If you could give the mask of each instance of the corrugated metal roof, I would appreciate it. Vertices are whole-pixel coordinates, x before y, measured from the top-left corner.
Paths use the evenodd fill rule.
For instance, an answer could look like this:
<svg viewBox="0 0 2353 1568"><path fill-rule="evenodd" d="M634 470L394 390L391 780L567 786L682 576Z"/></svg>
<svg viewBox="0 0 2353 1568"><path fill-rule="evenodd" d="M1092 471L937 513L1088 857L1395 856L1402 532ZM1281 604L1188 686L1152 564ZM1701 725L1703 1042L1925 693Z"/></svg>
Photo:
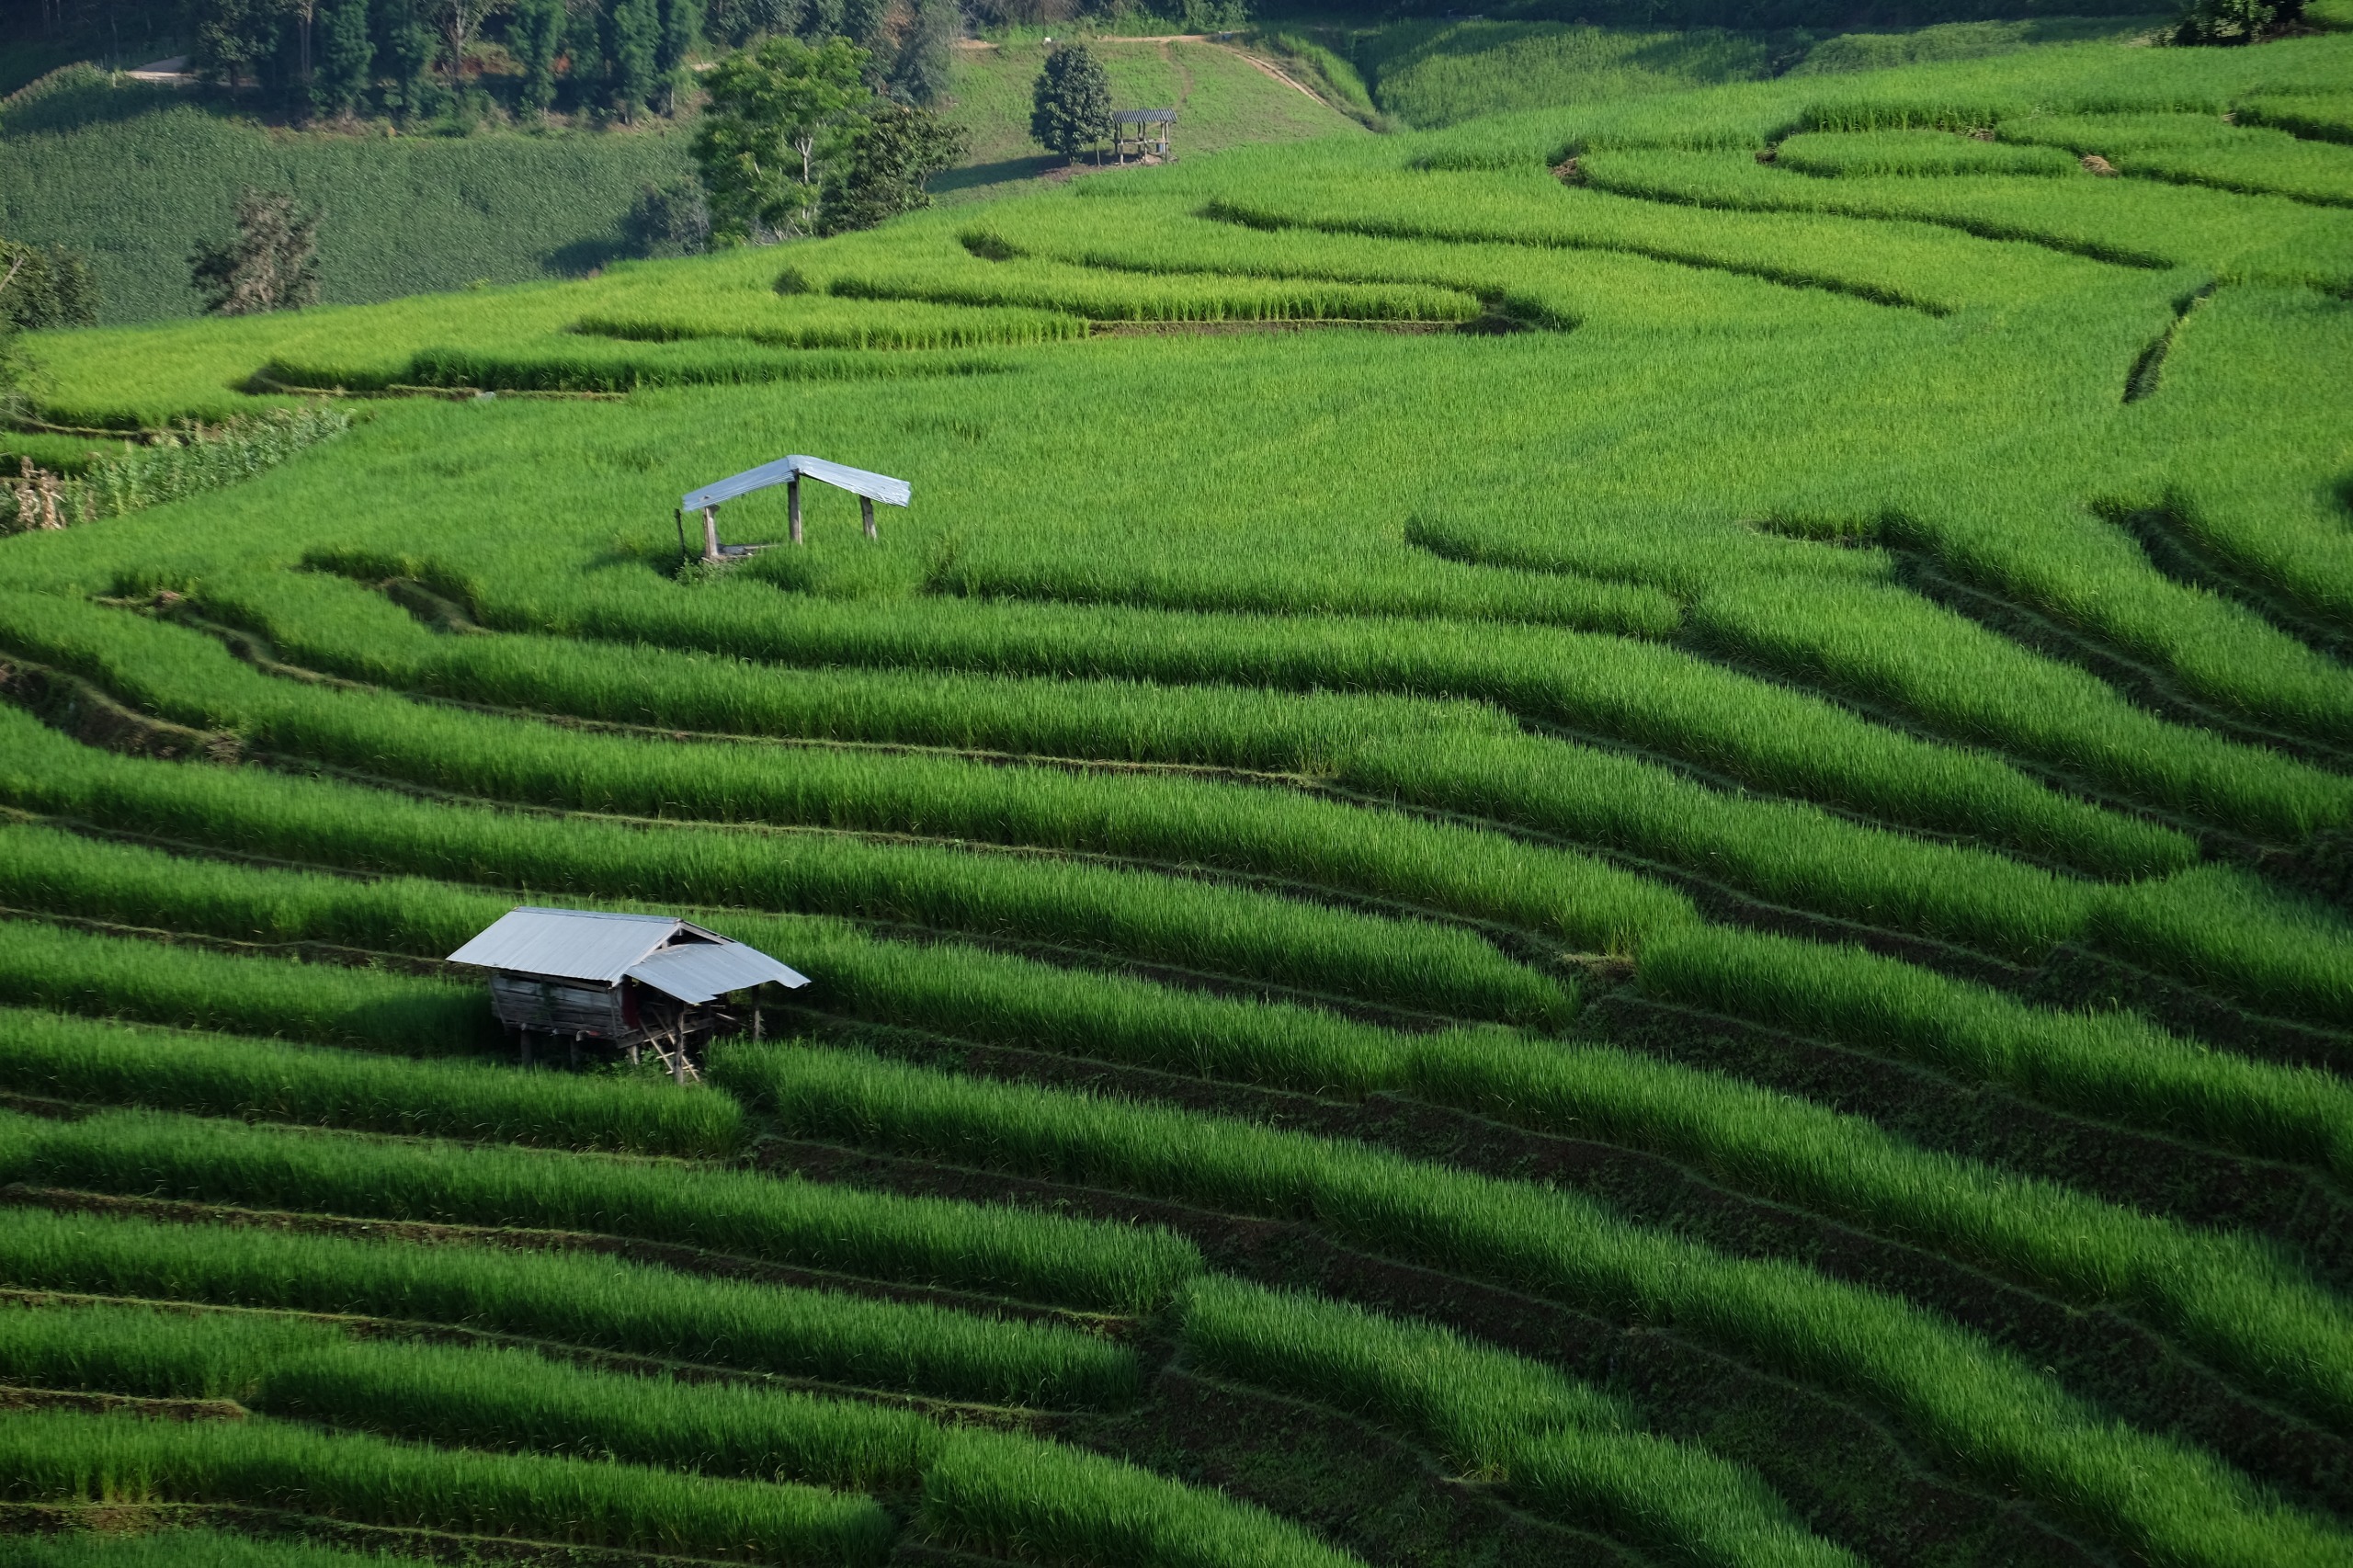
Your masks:
<svg viewBox="0 0 2353 1568"><path fill-rule="evenodd" d="M684 494L680 502L681 510L695 511L804 475L881 503L903 507L911 504L911 483L805 455L790 455Z"/></svg>
<svg viewBox="0 0 2353 1568"><path fill-rule="evenodd" d="M676 917L518 906L450 955L449 961L526 974L613 984L626 974L683 1001L699 1004L727 992L771 982L795 988L810 983L806 977L759 950ZM702 939L665 946L680 936Z"/></svg>
<svg viewBox="0 0 2353 1568"><path fill-rule="evenodd" d="M627 971L628 976L686 1003L703 1003L725 993L773 982L793 989L809 984L807 978L759 950L739 942L718 944L692 943L666 949L651 955Z"/></svg>
<svg viewBox="0 0 2353 1568"><path fill-rule="evenodd" d="M1148 124L1173 123L1177 118L1177 111L1173 108L1154 108L1121 111L1117 111L1114 116L1115 122L1122 124Z"/></svg>
<svg viewBox="0 0 2353 1568"><path fill-rule="evenodd" d="M448 957L449 961L513 971L608 983L617 983L629 968L670 939L687 924L673 917L518 906Z"/></svg>

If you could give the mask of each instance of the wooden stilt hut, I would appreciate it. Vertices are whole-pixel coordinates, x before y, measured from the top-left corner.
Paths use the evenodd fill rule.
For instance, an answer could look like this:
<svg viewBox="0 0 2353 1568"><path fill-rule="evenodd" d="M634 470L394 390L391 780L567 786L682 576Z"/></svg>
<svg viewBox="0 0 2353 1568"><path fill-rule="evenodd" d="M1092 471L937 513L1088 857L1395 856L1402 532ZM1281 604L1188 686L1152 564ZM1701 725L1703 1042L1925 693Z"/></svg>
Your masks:
<svg viewBox="0 0 2353 1568"><path fill-rule="evenodd" d="M790 541L796 546L804 542L800 482L805 477L837 487L859 497L864 534L870 539L879 538L874 508L877 502L904 508L911 504L911 485L909 482L804 455L790 455L682 495L678 514L682 554L688 553L683 519L689 512L700 512L703 524L703 561L714 562L748 555L765 545L722 545L717 530L717 508L722 503L780 483L787 485Z"/></svg>
<svg viewBox="0 0 2353 1568"><path fill-rule="evenodd" d="M620 1052L635 1062L649 1050L681 1085L699 1075L694 1058L716 1035L759 1029L756 1009L747 1017L733 997L769 983L799 990L809 979L759 950L676 917L518 906L449 955L449 961L489 970L493 1007L529 1062L536 1042L562 1043L574 1058L585 1046Z"/></svg>

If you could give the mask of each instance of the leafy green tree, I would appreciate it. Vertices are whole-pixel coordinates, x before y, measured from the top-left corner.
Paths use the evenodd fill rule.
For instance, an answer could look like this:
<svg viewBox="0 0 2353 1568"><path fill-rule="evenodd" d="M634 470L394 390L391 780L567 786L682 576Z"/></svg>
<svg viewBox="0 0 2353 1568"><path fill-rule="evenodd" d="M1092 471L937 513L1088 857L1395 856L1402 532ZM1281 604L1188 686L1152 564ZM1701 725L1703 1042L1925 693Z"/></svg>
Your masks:
<svg viewBox="0 0 2353 1568"><path fill-rule="evenodd" d="M96 321L99 292L85 257L62 246L40 248L20 242L0 241L0 327L29 329L91 324Z"/></svg>
<svg viewBox="0 0 2353 1568"><path fill-rule="evenodd" d="M665 184L646 183L641 189L622 224L623 236L633 253L651 257L699 254L709 248L710 222L707 199L699 184L688 178Z"/></svg>
<svg viewBox="0 0 2353 1568"><path fill-rule="evenodd" d="M438 108L441 100L438 85L433 80L433 67L438 51L438 39L419 0L373 0L379 54L386 72L386 105L412 121L427 118Z"/></svg>
<svg viewBox="0 0 2353 1568"><path fill-rule="evenodd" d="M861 108L871 97L862 77L870 56L842 38L813 49L793 38L769 38L755 52L735 51L722 58L704 80L710 99L696 137L694 148L710 201L714 243L733 244L784 233L814 233L826 177L850 148L862 120Z"/></svg>
<svg viewBox="0 0 2353 1568"><path fill-rule="evenodd" d="M659 43L655 64L660 80L659 106L665 114L676 115L691 85L688 58L700 41L704 13L702 0L661 0Z"/></svg>
<svg viewBox="0 0 2353 1568"><path fill-rule="evenodd" d="M443 64L449 75L449 89L453 97L463 95L463 66L470 48L486 17L506 8L509 0L426 0L426 15L438 35Z"/></svg>
<svg viewBox="0 0 2353 1568"><path fill-rule="evenodd" d="M603 42L603 15L598 0L574 0L568 11L564 46L570 61L566 78L567 97L573 108L585 110L599 104L607 71Z"/></svg>
<svg viewBox="0 0 2353 1568"><path fill-rule="evenodd" d="M188 12L191 30L190 68L199 76L233 89L247 79L268 85L284 40L290 10L284 0L192 0Z"/></svg>
<svg viewBox="0 0 2353 1568"><path fill-rule="evenodd" d="M925 187L928 176L952 165L966 149L965 134L926 109L877 102L856 134L848 155L828 187L820 217L820 232L830 233L871 227L903 212L929 206L932 199Z"/></svg>
<svg viewBox="0 0 2353 1568"><path fill-rule="evenodd" d="M1049 150L1071 156L1108 138L1113 129L1110 86L1103 65L1083 46L1055 48L1034 85L1031 137Z"/></svg>
<svg viewBox="0 0 2353 1568"><path fill-rule="evenodd" d="M309 85L313 112L330 117L357 112L363 105L370 86L376 50L369 24L369 0L324 0L319 15L316 68Z"/></svg>
<svg viewBox="0 0 2353 1568"><path fill-rule="evenodd" d="M563 0L518 0L507 33L508 45L524 72L518 97L519 106L529 113L544 114L554 103L557 85L556 62L563 47L566 19Z"/></svg>
<svg viewBox="0 0 2353 1568"><path fill-rule="evenodd" d="M733 48L744 48L760 36L797 31L802 9L800 0L710 0L707 20L709 36Z"/></svg>
<svg viewBox="0 0 2353 1568"><path fill-rule="evenodd" d="M608 52L610 72L612 107L625 122L631 122L645 112L660 90L657 63L661 31L658 0L615 0L608 17Z"/></svg>
<svg viewBox="0 0 2353 1568"><path fill-rule="evenodd" d="M949 94L954 47L963 27L958 0L915 0L913 16L890 74L889 85L914 105L928 108L937 104Z"/></svg>
<svg viewBox="0 0 2353 1568"><path fill-rule="evenodd" d="M229 243L201 243L190 255L191 280L205 297L207 312L229 315L262 313L315 303L319 291L316 244L317 215L301 209L290 193L257 191L249 187L239 197L235 210L237 234Z"/></svg>
<svg viewBox="0 0 2353 1568"><path fill-rule="evenodd" d="M2305 0L2191 0L2180 17L2173 35L2173 42L2185 45L2240 44L2253 42L2302 20Z"/></svg>

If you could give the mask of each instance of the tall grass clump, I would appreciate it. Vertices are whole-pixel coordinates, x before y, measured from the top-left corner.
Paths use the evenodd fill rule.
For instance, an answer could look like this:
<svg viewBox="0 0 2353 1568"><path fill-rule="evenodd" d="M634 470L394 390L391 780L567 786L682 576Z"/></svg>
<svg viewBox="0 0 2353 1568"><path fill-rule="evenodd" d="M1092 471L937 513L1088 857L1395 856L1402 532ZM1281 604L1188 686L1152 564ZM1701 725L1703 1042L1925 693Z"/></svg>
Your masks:
<svg viewBox="0 0 2353 1568"><path fill-rule="evenodd" d="M900 1196L668 1162L570 1156L549 1151L347 1136L248 1125L158 1111L113 1111L59 1124L21 1119L6 1160L17 1179L97 1191L491 1228L522 1226L693 1245L781 1264L1014 1294L1097 1310L1146 1312L1201 1266L1194 1247L1162 1230L1041 1216L1017 1209Z"/></svg>
<svg viewBox="0 0 2353 1568"><path fill-rule="evenodd" d="M2054 149L1983 141L1941 130L1851 132L1810 132L1786 138L1774 149L1777 165L1802 174L1836 176L1918 176L1972 175L2062 176L2081 173L2077 160Z"/></svg>
<svg viewBox="0 0 2353 1568"><path fill-rule="evenodd" d="M1760 1563L1847 1568L1858 1561L1847 1551L1809 1533L1757 1475L1701 1449L1644 1434L1622 1402L1538 1362L1472 1343L1444 1328L1378 1316L1357 1306L1212 1278L1195 1282L1183 1299L1183 1344L1204 1370L1324 1403L1402 1430L1439 1453L1452 1470L1499 1479L1518 1498L1568 1522L1599 1528L1680 1560L1740 1568Z"/></svg>
<svg viewBox="0 0 2353 1568"><path fill-rule="evenodd" d="M1415 1089L1430 1097L1521 1126L1658 1152L1726 1185L1937 1251L2089 1311L2120 1310L2155 1325L2242 1382L2338 1430L2353 1430L2353 1312L2258 1241L2137 1213L2056 1185L1908 1144L1867 1120L1770 1090L1608 1050L1561 1051L1518 1041L1442 1035L1415 1043Z"/></svg>
<svg viewBox="0 0 2353 1568"><path fill-rule="evenodd" d="M792 1484L733 1482L608 1462L430 1448L353 1434L327 1434L274 1422L179 1423L35 1411L0 1424L0 1488L15 1501L231 1504L341 1517L365 1523L767 1562L880 1563L897 1533L890 1516L873 1501Z"/></svg>
<svg viewBox="0 0 2353 1568"><path fill-rule="evenodd" d="M614 1077L588 1077L444 1061L415 1062L234 1036L172 1030L0 1006L0 1085L19 1093L104 1105L137 1105L181 1112L409 1135L466 1138L699 1158L722 1158L736 1152L745 1136L740 1107L724 1094Z"/></svg>
<svg viewBox="0 0 2353 1568"><path fill-rule="evenodd" d="M1114 1562L1145 1568L1358 1568L1359 1559L1320 1541L1302 1527L1210 1488L1189 1486L1122 1460L1013 1435L965 1429L956 1435L925 1473L919 1520L934 1540L978 1551L1072 1566Z"/></svg>
<svg viewBox="0 0 2353 1568"><path fill-rule="evenodd" d="M1694 929L1646 949L1637 978L1649 994L1816 1036L1873 1053L1901 1056L1961 1078L1986 1082L2061 1109L2205 1142L2249 1156L2291 1160L2345 1179L2353 1176L2353 1091L2333 1074L2254 1062L2166 1033L2129 1012L2048 1012L1996 991L1862 951L1722 928Z"/></svg>
<svg viewBox="0 0 2353 1568"><path fill-rule="evenodd" d="M217 425L189 422L155 437L151 444L99 457L74 475L50 475L53 495L44 495L38 467L13 464L19 472L0 476L0 533L94 522L255 477L315 444L345 434L352 425L348 414L320 403L239 416Z"/></svg>
<svg viewBox="0 0 2353 1568"><path fill-rule="evenodd" d="M1939 1453L1982 1481L2015 1487L2073 1519L2134 1542L2154 1556L2206 1563L2249 1558L2319 1563L2342 1551L2334 1528L2259 1497L2237 1474L2177 1442L2116 1426L2007 1354L1914 1306L1782 1261L1747 1262L1626 1224L1574 1193L1458 1173L1354 1144L1065 1093L961 1080L848 1054L781 1049L759 1062L736 1054L729 1079L798 1131L1058 1180L1104 1186L1267 1217L1312 1221L1349 1245L1530 1291L1611 1319L1663 1325L1769 1370L1821 1384L1897 1413Z"/></svg>
<svg viewBox="0 0 2353 1568"><path fill-rule="evenodd" d="M474 1055L501 1038L481 990L448 981L329 964L234 955L163 942L104 935L21 919L0 919L0 990L14 1002L189 1027L301 1040L421 1056Z"/></svg>
<svg viewBox="0 0 2353 1568"><path fill-rule="evenodd" d="M1110 973L1076 971L960 943L884 941L827 918L669 906L671 912L791 959L822 981L824 1012L1003 1046L1056 1051L1325 1093L1359 1094L1397 1083L1396 1035L1317 1008L1223 997ZM335 940L423 957L449 950L506 911L512 901L461 886L409 878L377 881L192 858L27 824L0 824L0 903L223 937L263 936L285 941ZM300 1120L288 1098L253 1105L164 1075L198 1097L179 1108ZM80 1097L175 1105L163 1092L145 1096L132 1080L92 1079ZM487 1071L486 1084L529 1083L528 1095L559 1097L573 1079ZM354 1108L337 1111L335 1125L460 1135L462 1125L370 1124ZM289 1058L328 1067L340 1058L315 1051ZM513 1124L517 1142L550 1141L523 1131L529 1123ZM633 912L646 907L624 899L603 906ZM573 1121L574 1138L592 1137L587 1122Z"/></svg>
<svg viewBox="0 0 2353 1568"><path fill-rule="evenodd" d="M125 1379L142 1391L240 1400L256 1412L456 1448L530 1452L764 1482L924 1492L926 1523L937 1537L971 1544L1015 1542L1051 1562L1346 1568L1355 1559L1320 1547L1303 1530L1220 1494L1052 1443L941 1426L908 1411L747 1386L618 1374L553 1361L519 1349L355 1340L324 1326L218 1314L180 1315L142 1307L95 1306L0 1313L0 1376L38 1375L46 1386L123 1391Z"/></svg>
<svg viewBox="0 0 2353 1568"><path fill-rule="evenodd" d="M454 807L351 785L119 757L78 746L12 709L0 713L0 796L20 805L130 829L355 869L448 876L549 893L593 893L811 911L1103 951L1160 964L1423 1009L1451 1005L1473 1016L1565 1022L1574 1005L1565 986L1506 959L1476 936L1427 922L1380 918L1174 878L1069 861L977 856L950 849L680 824L659 828Z"/></svg>
<svg viewBox="0 0 2353 1568"><path fill-rule="evenodd" d="M0 904L25 912L260 944L319 943L385 953L436 958L453 950L512 907L515 900L478 889L417 879L350 877L254 866L73 833L29 822L0 822Z"/></svg>
<svg viewBox="0 0 2353 1568"><path fill-rule="evenodd" d="M23 1386L99 1391L147 1397L233 1400L256 1412L449 1447L518 1450L637 1463L739 1479L796 1481L856 1490L912 1489L943 1438L942 1429L915 1412L731 1382L635 1375L585 1368L512 1347L348 1337L336 1324L260 1313L202 1312L104 1303L0 1312L0 1379Z"/></svg>
<svg viewBox="0 0 2353 1568"><path fill-rule="evenodd" d="M0 1280L26 1289L380 1317L458 1326L594 1349L993 1403L1023 1404L1118 1403L1132 1398L1140 1378L1132 1353L1072 1329L814 1291L700 1278L603 1257L549 1253L519 1254L471 1245L414 1246L318 1235L17 1210L0 1213Z"/></svg>

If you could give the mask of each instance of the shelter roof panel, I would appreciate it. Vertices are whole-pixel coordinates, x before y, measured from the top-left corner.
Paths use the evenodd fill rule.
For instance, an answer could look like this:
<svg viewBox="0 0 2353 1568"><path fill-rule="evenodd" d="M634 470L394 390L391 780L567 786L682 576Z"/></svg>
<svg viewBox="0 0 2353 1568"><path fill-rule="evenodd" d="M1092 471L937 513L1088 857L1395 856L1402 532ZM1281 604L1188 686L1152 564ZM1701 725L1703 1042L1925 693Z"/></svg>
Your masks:
<svg viewBox="0 0 2353 1568"><path fill-rule="evenodd" d="M684 924L673 917L524 906L512 910L448 957L450 962L609 984L618 982L629 968L670 939Z"/></svg>
<svg viewBox="0 0 2353 1568"><path fill-rule="evenodd" d="M702 1004L729 992L772 982L793 989L809 984L808 978L759 950L740 943L729 942L721 945L696 943L657 951L627 970L628 976L688 1004Z"/></svg>
<svg viewBox="0 0 2353 1568"><path fill-rule="evenodd" d="M692 512L803 476L814 479L883 504L904 507L911 504L910 482L796 453L691 491L681 497L680 509Z"/></svg>

